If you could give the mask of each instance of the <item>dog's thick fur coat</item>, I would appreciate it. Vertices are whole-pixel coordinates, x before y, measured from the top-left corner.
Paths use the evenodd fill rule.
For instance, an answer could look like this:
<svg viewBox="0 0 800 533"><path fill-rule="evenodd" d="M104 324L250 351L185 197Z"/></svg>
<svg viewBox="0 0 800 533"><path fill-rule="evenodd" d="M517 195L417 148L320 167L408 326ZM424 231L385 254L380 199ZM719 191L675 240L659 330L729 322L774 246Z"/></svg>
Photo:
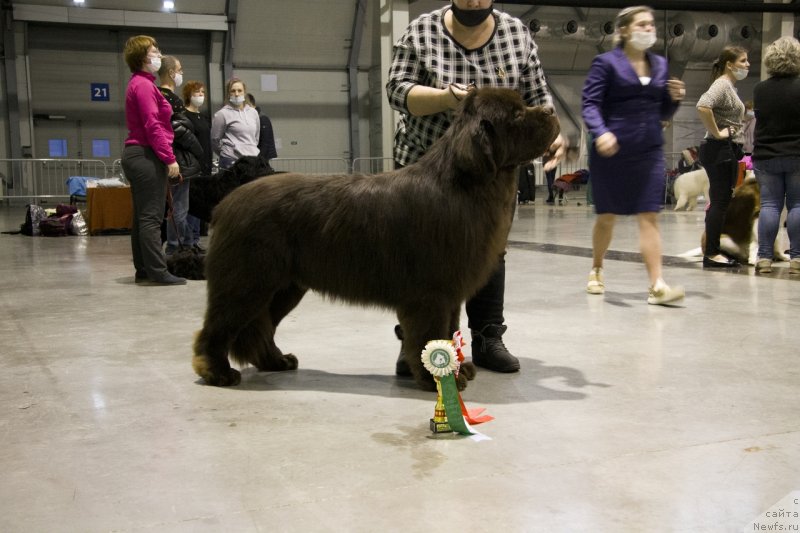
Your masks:
<svg viewBox="0 0 800 533"><path fill-rule="evenodd" d="M558 135L558 122L551 110L540 107L527 108L518 94L512 90L488 88L472 91L463 101L450 128L417 163L396 171L375 175L345 175L313 176L297 174L276 175L239 187L227 196L213 212L213 232L206 261L208 299L204 324L194 343L193 369L210 385L237 385L241 374L229 365L228 356L240 364L250 363L263 372L296 369L296 356L282 353L273 340L277 326L310 289L342 302L395 309L404 333L402 349L417 384L424 389L435 390L434 380L421 364L420 354L428 340L449 338L457 327L461 304L487 281L506 245L517 187L517 165L540 156ZM475 373L472 364L465 364L458 380L461 389Z"/></svg>

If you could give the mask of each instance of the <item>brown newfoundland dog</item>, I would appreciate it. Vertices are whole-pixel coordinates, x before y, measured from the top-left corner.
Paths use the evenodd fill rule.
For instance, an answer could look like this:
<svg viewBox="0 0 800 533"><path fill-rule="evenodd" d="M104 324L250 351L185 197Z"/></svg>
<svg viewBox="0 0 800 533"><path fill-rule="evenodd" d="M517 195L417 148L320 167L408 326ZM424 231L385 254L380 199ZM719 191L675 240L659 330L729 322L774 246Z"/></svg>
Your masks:
<svg viewBox="0 0 800 533"><path fill-rule="evenodd" d="M378 306L395 310L404 334L402 349L418 386L434 391L434 380L421 364L420 355L428 340L449 338L458 327L461 304L487 281L506 245L517 188L517 165L542 155L559 133L559 124L551 109L525 106L519 95L513 90L487 88L470 92L456 112L451 127L417 163L396 171L375 175L318 175L284 174L263 178L237 188L220 203L213 213L213 232L206 260L207 307L203 326L194 343L193 369L210 385L226 386L240 383L240 373L229 365L228 355L239 364L249 363L262 371L296 370L299 361L294 355L282 353L273 340L277 326L310 289L336 300L364 306ZM463 389L476 372L468 362L459 374L459 387Z"/></svg>

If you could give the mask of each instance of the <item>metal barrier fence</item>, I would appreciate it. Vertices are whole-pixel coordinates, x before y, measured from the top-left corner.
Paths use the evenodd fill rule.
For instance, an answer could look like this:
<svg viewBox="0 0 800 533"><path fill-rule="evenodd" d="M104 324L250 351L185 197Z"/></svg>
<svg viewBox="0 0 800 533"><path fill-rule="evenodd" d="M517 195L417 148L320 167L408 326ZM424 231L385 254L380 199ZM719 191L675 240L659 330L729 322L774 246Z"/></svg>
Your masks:
<svg viewBox="0 0 800 533"><path fill-rule="evenodd" d="M65 181L72 176L80 176L96 178L124 177L119 158L110 164L100 160L62 159L0 159L0 200L22 199L29 201L40 201L52 198L56 199L69 198L69 192ZM313 158L275 158L269 162L278 171L314 174L342 174L350 172L368 174L380 173L394 170L393 158L375 157L353 159L352 164L345 158L335 158L315 157ZM562 161L556 169L556 178L583 169L588 169L588 156L581 156L575 159ZM665 203L669 198L669 188L682 153L665 153ZM535 185L545 184L541 163L536 161Z"/></svg>
<svg viewBox="0 0 800 533"><path fill-rule="evenodd" d="M276 158L270 160L270 164L276 171L301 173L308 174L344 174L349 173L349 161L343 158Z"/></svg>
<svg viewBox="0 0 800 533"><path fill-rule="evenodd" d="M3 184L0 188L0 200L9 201L13 199L22 199L32 202L36 202L51 198L58 199L68 199L70 195L66 182L69 177L80 176L102 179L108 177L108 168L106 163L101 160L69 159L0 159L0 180Z"/></svg>
<svg viewBox="0 0 800 533"><path fill-rule="evenodd" d="M370 174L382 173L394 170L394 158L372 157L368 158L355 158L352 163L352 169L353 173Z"/></svg>

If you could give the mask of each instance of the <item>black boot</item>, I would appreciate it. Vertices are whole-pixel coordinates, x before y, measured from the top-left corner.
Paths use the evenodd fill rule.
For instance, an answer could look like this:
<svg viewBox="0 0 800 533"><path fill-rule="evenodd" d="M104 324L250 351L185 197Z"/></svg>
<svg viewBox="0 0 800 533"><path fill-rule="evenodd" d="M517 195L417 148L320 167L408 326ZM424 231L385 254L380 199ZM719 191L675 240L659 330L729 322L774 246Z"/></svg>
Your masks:
<svg viewBox="0 0 800 533"><path fill-rule="evenodd" d="M488 324L480 330L471 330L472 338L472 360L475 365L494 371L504 373L510 373L520 371L520 364L518 358L512 355L505 346L502 340L502 336L508 328L503 325Z"/></svg>

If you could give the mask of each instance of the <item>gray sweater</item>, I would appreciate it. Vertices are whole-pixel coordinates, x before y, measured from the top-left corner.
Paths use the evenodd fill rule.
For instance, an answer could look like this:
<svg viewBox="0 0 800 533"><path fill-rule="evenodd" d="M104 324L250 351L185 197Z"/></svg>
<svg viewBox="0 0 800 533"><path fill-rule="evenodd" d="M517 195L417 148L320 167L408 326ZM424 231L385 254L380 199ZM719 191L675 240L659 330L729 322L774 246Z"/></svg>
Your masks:
<svg viewBox="0 0 800 533"><path fill-rule="evenodd" d="M260 129L260 118L258 112L253 108L246 105L240 110L227 104L213 115L211 133L211 143L213 151L223 157L238 159L243 156L259 156L259 151L258 145Z"/></svg>

